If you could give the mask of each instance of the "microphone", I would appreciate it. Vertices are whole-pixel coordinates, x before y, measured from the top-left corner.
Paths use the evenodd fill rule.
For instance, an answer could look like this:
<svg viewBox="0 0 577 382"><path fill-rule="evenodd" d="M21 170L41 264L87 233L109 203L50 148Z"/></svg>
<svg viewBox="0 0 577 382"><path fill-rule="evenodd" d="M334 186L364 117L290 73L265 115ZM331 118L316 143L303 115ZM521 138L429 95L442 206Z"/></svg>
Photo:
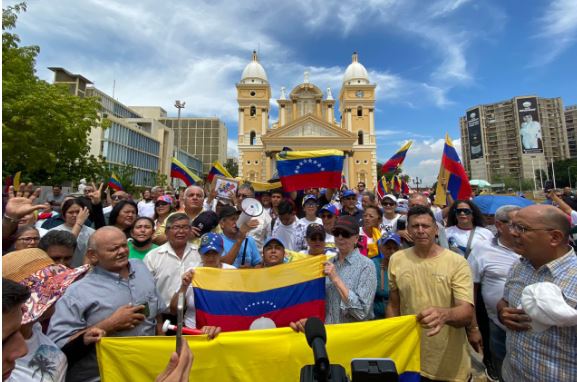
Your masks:
<svg viewBox="0 0 577 382"><path fill-rule="evenodd" d="M315 380L320 382L329 381L330 375L330 364L326 349L326 332L325 327L322 321L315 317L311 317L306 321L305 328L305 334L307 342L313 351L314 359L314 368L313 366Z"/></svg>

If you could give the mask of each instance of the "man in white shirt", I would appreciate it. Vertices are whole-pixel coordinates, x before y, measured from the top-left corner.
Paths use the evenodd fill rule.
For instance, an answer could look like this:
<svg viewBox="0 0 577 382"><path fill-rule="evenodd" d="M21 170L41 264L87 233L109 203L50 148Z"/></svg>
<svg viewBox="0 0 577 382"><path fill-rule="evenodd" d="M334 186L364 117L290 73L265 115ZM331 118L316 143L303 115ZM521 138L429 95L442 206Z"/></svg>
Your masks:
<svg viewBox="0 0 577 382"><path fill-rule="evenodd" d="M153 200L151 192L149 190L145 190L143 194L143 199L137 203L138 211L138 216L142 217L143 216L153 218L154 214L155 203L156 199Z"/></svg>
<svg viewBox="0 0 577 382"><path fill-rule="evenodd" d="M489 344L489 349L484 349L484 353L489 352L495 377L500 377L501 368L506 352L505 346L506 338L505 328L499 320L497 312L497 304L502 297L506 280L512 266L519 261L520 256L514 252L514 240L508 225L521 208L517 206L502 206L495 212L495 225L497 229L497 236L492 240L482 241L472 249L468 261L472 271L475 299L480 286L483 299L489 320L489 341L483 341ZM480 343L480 332L475 318L472 324L467 329L467 334L471 344Z"/></svg>
<svg viewBox="0 0 577 382"><path fill-rule="evenodd" d="M305 237L305 232L306 228L305 225L296 219L296 210L293 202L288 200L283 200L278 207L279 216L275 223L272 232L272 237L280 239L285 245L285 249L298 252L307 248Z"/></svg>
<svg viewBox="0 0 577 382"><path fill-rule="evenodd" d="M166 223L166 233L168 242L156 248L148 253L144 259L144 263L153 275L159 294L166 303L167 307L173 295L174 291L178 289L181 283L182 275L189 269L200 265L201 261L197 246L189 243L192 234L191 221L189 217L184 213L174 213L167 218Z"/></svg>

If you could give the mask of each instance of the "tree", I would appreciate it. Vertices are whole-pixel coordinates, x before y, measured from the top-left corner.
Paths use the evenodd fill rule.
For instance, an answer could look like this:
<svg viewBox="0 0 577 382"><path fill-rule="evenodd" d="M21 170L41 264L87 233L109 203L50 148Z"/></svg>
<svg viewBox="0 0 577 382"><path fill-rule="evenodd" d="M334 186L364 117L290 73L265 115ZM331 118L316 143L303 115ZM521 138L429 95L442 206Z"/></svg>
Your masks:
<svg viewBox="0 0 577 382"><path fill-rule="evenodd" d="M6 175L21 171L25 180L41 183L46 182L63 182L67 180L78 179L92 173L93 165L97 159L88 155L90 149L88 135L91 129L100 123L99 112L100 106L96 98L82 98L71 95L66 87L50 84L37 78L35 70L35 61L40 49L36 46L19 46L20 41L19 36L9 31L15 28L18 13L26 10L25 2L3 9L2 83L3 91L2 103L3 157L3 170Z"/></svg>
<svg viewBox="0 0 577 382"><path fill-rule="evenodd" d="M238 162L232 158L228 158L224 165L224 166L234 178L238 176Z"/></svg>

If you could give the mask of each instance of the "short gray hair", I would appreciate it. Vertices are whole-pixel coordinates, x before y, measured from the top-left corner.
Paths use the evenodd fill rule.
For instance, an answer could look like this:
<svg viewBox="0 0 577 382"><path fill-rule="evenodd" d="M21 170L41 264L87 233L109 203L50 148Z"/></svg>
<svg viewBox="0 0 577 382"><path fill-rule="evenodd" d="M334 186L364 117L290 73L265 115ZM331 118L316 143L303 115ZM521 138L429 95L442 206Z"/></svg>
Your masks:
<svg viewBox="0 0 577 382"><path fill-rule="evenodd" d="M189 193L193 188L197 188L201 190L202 192L203 198L205 195L204 189L200 186L196 185L192 185L188 187L187 187L184 192L184 197L187 197Z"/></svg>
<svg viewBox="0 0 577 382"><path fill-rule="evenodd" d="M376 200L376 198L375 193L374 193L370 191L364 191L363 193L362 191L362 196L368 196L370 201L373 202L377 201ZM360 181L359 183L361 183Z"/></svg>
<svg viewBox="0 0 577 382"><path fill-rule="evenodd" d="M238 189L240 191L242 189L248 189L251 193L252 197L254 197L255 193L254 187L249 183L244 183L240 185Z"/></svg>
<svg viewBox="0 0 577 382"><path fill-rule="evenodd" d="M171 214L166 220L166 230L170 229L175 222L178 221L182 220L186 220L188 225L192 224L191 223L191 220L189 216L185 213L179 212L177 213Z"/></svg>
<svg viewBox="0 0 577 382"><path fill-rule="evenodd" d="M509 213L517 211L521 209L521 207L513 205L505 205L500 207L499 207L495 213L495 219L502 222L508 222L510 221L509 217Z"/></svg>

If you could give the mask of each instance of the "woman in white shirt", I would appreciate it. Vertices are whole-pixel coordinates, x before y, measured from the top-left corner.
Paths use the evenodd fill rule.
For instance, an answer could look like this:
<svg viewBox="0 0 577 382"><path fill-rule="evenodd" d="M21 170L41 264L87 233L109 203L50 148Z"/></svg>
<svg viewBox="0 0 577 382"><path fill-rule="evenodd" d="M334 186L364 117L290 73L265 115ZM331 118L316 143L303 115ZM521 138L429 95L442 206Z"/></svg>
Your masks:
<svg viewBox="0 0 577 382"><path fill-rule="evenodd" d="M484 221L480 210L472 201L466 200L458 200L453 203L448 212L446 233L450 249L465 256L467 258L472 248L478 243L485 240L491 240L495 237L492 232L484 227ZM472 233L473 237L469 240Z"/></svg>

